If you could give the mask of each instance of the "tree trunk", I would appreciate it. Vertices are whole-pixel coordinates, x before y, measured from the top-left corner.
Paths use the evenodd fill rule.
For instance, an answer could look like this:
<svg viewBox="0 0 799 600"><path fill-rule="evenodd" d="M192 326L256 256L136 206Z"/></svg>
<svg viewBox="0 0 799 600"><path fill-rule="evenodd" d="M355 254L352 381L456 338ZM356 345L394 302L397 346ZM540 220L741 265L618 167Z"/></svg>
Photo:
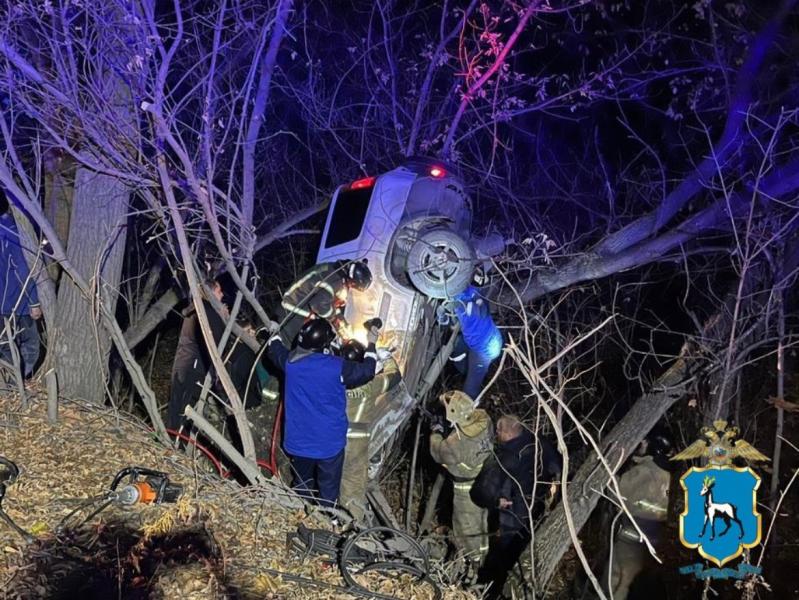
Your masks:
<svg viewBox="0 0 799 600"><path fill-rule="evenodd" d="M649 392L639 399L628 413L614 428L601 445L610 465L616 465L622 456L629 457L656 423L671 406L686 394L692 381L693 366L688 355L689 346L685 344L677 361L654 383ZM535 531L533 551L539 585L542 590L551 578L561 558L571 545L571 541L564 509L562 502ZM593 451L580 467L568 485L571 514L575 529L579 532L588 519L601 497L598 492L604 489L609 481L608 474Z"/></svg>
<svg viewBox="0 0 799 600"><path fill-rule="evenodd" d="M115 312L126 239L126 215L131 191L117 179L79 168L76 175L73 213L71 217L67 257L84 279L92 283L92 294L90 298L85 297L76 286L63 280L58 293L56 322L52 324L54 359L62 395L73 398L81 398L97 403L103 403L111 340L99 320L97 302L103 302L111 315Z"/></svg>

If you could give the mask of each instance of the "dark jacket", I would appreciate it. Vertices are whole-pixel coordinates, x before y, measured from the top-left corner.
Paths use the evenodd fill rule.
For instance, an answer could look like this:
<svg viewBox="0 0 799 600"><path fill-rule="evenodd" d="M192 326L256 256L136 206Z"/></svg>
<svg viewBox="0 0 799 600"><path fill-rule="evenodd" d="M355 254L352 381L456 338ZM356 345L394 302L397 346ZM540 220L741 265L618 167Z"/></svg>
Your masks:
<svg viewBox="0 0 799 600"><path fill-rule="evenodd" d="M39 306L39 301L36 286L33 279L28 276L30 272L21 247L19 236L14 220L10 212L0 216L0 315L28 315L32 307Z"/></svg>
<svg viewBox="0 0 799 600"><path fill-rule="evenodd" d="M256 361L257 355L243 341L237 340L227 361L228 372L237 391L246 408L252 408L261 404L261 384Z"/></svg>
<svg viewBox="0 0 799 600"><path fill-rule="evenodd" d="M369 344L363 362L348 361L338 356L299 349L289 352L277 335L269 341L268 350L270 360L285 373L285 406L284 446L287 453L299 457L322 460L334 457L345 448L348 425L346 389L362 386L375 378L376 356L374 344Z"/></svg>
<svg viewBox="0 0 799 600"><path fill-rule="evenodd" d="M177 347L175 353L172 371L172 380L184 381L189 373L198 372L205 374L211 365L210 357L200 326L196 312L192 310L184 319L181 328ZM221 338L225 328L224 322L208 301L202 300L207 315L210 327L214 340L217 344Z"/></svg>
<svg viewBox="0 0 799 600"><path fill-rule="evenodd" d="M485 463L471 490L471 498L478 506L499 511L499 524L503 533L514 531L530 531L528 507L532 499L535 477L534 467L536 455L535 440L531 432L525 429L521 435L507 442L497 444L495 457ZM533 520L537 519L543 511L546 493L550 482L555 480L560 472L560 456L550 442L543 438L539 438L538 463L538 481L535 487L535 501L532 512ZM500 497L512 501L512 506L507 509L498 509Z"/></svg>

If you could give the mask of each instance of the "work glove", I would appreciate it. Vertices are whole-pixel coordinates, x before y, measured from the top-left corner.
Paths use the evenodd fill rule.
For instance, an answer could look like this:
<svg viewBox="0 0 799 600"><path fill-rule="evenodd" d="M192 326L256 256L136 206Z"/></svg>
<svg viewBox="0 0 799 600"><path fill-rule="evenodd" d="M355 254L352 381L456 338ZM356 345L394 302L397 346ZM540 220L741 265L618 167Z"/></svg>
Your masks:
<svg viewBox="0 0 799 600"><path fill-rule="evenodd" d="M367 340L369 344L376 344L378 340L380 331L377 327L371 327L367 334Z"/></svg>
<svg viewBox="0 0 799 600"><path fill-rule="evenodd" d="M443 435L445 433L446 429L444 418L440 416L436 416L431 419L430 429L432 433L438 433Z"/></svg>
<svg viewBox="0 0 799 600"><path fill-rule="evenodd" d="M446 326L450 324L450 316L444 304L440 304L436 309L436 313L437 323L441 326Z"/></svg>

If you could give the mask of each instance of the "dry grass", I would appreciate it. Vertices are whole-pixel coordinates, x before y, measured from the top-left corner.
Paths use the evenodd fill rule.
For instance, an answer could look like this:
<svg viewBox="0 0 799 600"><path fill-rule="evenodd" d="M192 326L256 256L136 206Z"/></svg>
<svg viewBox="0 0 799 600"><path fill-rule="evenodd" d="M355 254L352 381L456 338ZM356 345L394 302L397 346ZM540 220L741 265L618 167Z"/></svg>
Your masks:
<svg viewBox="0 0 799 600"><path fill-rule="evenodd" d="M158 597L171 598L349 598L337 569L313 557L304 559L286 551L286 537L302 520L312 527L324 526L307 515L295 498L277 480L259 488L244 488L209 474L196 461L157 442L142 423L108 409L75 402L62 402L57 426L47 424L44 400L34 400L29 410L22 413L14 397L0 396L0 454L15 462L21 470L20 478L7 491L2 507L21 526L37 538L31 545L0 521L0 598L56 598L77 566L85 568L87 561L109 559L118 569L141 570L143 581L128 577L125 583L140 587L143 594L122 590L113 595L122 598ZM110 507L67 536L54 534L59 522L75 505L75 501L104 492L118 471L132 464L167 472L173 480L185 486L184 498L178 504L127 508ZM431 588L401 577L388 578L370 574L369 589L401 598L432 598ZM196 532L212 549L198 549L198 541L181 539L184 532ZM451 586L443 591L446 599L469 598L467 594ZM335 587L320 587L286 580L298 576ZM131 538L126 546L124 536Z"/></svg>

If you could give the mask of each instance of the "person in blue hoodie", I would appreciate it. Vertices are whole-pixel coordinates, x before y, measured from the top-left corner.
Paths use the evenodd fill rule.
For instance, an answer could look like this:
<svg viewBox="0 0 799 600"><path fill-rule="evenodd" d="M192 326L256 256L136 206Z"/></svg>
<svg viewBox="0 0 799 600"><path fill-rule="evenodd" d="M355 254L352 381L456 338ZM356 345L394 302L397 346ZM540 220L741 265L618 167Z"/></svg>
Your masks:
<svg viewBox="0 0 799 600"><path fill-rule="evenodd" d="M477 398L482 390L482 384L491 365L501 354L504 340L489 311L489 304L480 294L477 287L484 285L486 278L482 268L478 268L475 272L472 285L448 302L448 309L462 325L459 337L454 346L450 359L465 378L463 392L472 398Z"/></svg>
<svg viewBox="0 0 799 600"><path fill-rule="evenodd" d="M297 493L310 500L317 498L321 505L332 506L338 501L348 428L346 389L364 385L373 379L378 369L377 355L375 347L379 331L375 326L369 331L367 348L362 362L347 360L330 352L330 345L337 336L328 319L316 318L308 321L301 327L296 339L296 349L289 351L277 333L270 339L267 348L269 359L285 373L284 428L284 449L290 458L294 477L293 487Z"/></svg>
<svg viewBox="0 0 799 600"><path fill-rule="evenodd" d="M6 319L10 320L15 333L15 341L19 349L23 377L30 378L40 354L40 340L35 321L41 318L42 314L36 287L21 247L19 235L4 192L0 188L0 330L3 334L0 344L0 359L10 363L11 355L5 325Z"/></svg>

